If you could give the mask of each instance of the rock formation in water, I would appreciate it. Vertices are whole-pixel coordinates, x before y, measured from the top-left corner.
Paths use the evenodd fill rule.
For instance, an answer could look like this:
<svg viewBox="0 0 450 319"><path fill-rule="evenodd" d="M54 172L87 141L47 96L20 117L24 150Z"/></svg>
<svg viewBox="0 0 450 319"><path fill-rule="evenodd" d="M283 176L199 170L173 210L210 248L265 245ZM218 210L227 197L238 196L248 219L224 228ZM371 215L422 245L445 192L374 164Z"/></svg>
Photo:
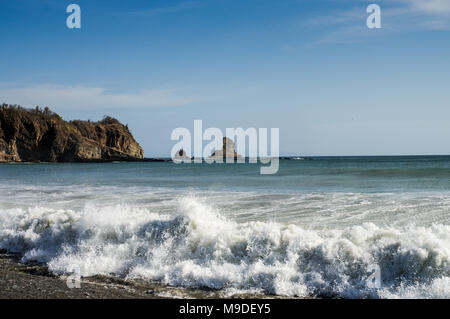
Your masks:
<svg viewBox="0 0 450 319"><path fill-rule="evenodd" d="M18 106L3 104L0 108L0 162L28 162L32 161L61 162L107 161L124 160L135 160L143 158L143 150L133 137L128 128L115 119L107 116L101 121L97 122L85 121L65 121L57 114L52 112L47 108L25 109Z"/></svg>
<svg viewBox="0 0 450 319"><path fill-rule="evenodd" d="M178 162L189 160L190 160L190 156L189 158L186 153L183 149L180 149L180 150L176 152L174 156L173 161Z"/></svg>
<svg viewBox="0 0 450 319"><path fill-rule="evenodd" d="M211 158L232 158L239 159L243 157L235 151L235 146L234 142L230 138L224 137L223 140L223 146L221 150L216 150L211 156Z"/></svg>

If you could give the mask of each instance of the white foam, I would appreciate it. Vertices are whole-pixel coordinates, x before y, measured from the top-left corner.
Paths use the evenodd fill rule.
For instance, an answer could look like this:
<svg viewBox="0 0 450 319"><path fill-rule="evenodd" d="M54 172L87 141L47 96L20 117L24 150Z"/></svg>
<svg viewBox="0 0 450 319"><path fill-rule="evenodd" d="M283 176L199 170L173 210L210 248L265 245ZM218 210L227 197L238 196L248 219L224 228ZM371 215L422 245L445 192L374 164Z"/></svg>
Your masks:
<svg viewBox="0 0 450 319"><path fill-rule="evenodd" d="M450 294L450 226L437 224L425 227L409 226L382 227L369 223L344 228L310 229L296 225L271 222L236 222L224 217L217 208L213 208L202 200L192 196L179 197L176 211L171 214L162 214L140 205L120 204L96 206L89 204L78 210L60 209L42 207L2 209L0 215L0 248L22 253L24 261L35 260L47 262L50 270L58 274L68 274L75 268L80 269L83 276L98 274L111 274L155 280L178 286L203 286L231 291L255 291L290 296L337 296L351 298L372 297L393 298L397 297L428 298L448 298ZM382 285L380 289L369 288L367 281L373 265L378 265L381 270Z"/></svg>

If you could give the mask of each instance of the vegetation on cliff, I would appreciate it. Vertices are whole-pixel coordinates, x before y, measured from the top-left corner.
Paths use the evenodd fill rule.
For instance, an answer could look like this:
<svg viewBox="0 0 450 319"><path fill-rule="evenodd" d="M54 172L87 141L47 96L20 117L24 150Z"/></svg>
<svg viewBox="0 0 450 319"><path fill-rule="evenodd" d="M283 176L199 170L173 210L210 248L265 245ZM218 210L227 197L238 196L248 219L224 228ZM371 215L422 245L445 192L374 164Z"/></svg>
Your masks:
<svg viewBox="0 0 450 319"><path fill-rule="evenodd" d="M123 160L134 160L143 158L143 150L135 140L127 127L114 118L107 116L101 121L97 122L85 121L65 121L57 114L51 111L48 107L31 109L26 109L16 105L3 104L0 108L0 162L26 162L31 161L64 162L100 161Z"/></svg>

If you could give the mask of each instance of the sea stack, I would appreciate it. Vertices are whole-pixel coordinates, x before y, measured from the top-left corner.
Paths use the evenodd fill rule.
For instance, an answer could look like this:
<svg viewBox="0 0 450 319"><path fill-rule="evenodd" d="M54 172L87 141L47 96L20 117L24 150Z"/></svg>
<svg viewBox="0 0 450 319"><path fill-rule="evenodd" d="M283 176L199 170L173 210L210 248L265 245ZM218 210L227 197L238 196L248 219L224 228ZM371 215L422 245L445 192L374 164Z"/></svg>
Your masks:
<svg viewBox="0 0 450 319"><path fill-rule="evenodd" d="M174 157L173 160L175 162L181 162L185 161L190 160L190 156L189 158L184 150L185 149L180 149L180 150L176 152Z"/></svg>
<svg viewBox="0 0 450 319"><path fill-rule="evenodd" d="M242 156L235 151L235 146L234 142L230 138L224 137L223 140L223 146L221 150L216 150L211 156L211 158L227 158L242 159Z"/></svg>

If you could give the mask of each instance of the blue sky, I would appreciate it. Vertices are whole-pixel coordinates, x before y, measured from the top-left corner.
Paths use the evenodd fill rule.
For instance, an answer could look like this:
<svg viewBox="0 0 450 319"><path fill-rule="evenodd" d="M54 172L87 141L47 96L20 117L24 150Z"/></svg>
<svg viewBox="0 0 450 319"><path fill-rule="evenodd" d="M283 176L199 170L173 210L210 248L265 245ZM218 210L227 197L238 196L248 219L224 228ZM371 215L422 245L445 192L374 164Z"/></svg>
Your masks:
<svg viewBox="0 0 450 319"><path fill-rule="evenodd" d="M280 150L283 155L355 155L450 154L450 0L393 0L389 1L327 0L206 0L123 1L0 0L1 37L0 64L0 101L24 106L47 105L67 119L101 119L105 114L114 116L128 125L148 156L168 156L175 142L170 140L171 131L177 127L192 128L194 119L202 119L204 127L220 127L224 132L226 127L280 127ZM72 2L80 5L82 12L82 28L78 30L66 28L66 6ZM371 3L377 3L382 9L382 28L369 30L366 26L366 7Z"/></svg>

